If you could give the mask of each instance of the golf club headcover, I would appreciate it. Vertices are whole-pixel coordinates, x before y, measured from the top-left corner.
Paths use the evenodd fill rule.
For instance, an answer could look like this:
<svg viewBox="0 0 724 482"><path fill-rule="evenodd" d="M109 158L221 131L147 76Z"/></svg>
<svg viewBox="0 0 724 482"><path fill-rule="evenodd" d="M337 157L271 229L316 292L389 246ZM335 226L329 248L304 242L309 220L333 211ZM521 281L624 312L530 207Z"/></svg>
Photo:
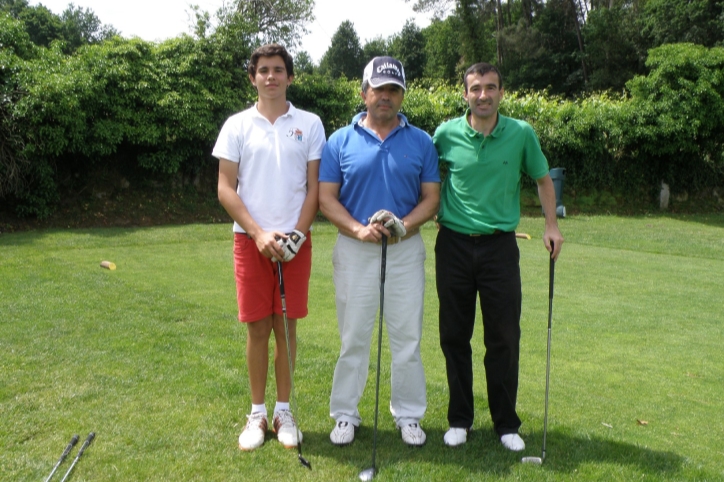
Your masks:
<svg viewBox="0 0 724 482"><path fill-rule="evenodd" d="M403 221L390 211L384 210L378 210L369 220L370 223L380 222L389 230L391 235L395 237L401 237L405 236L407 232L405 227Z"/></svg>
<svg viewBox="0 0 724 482"><path fill-rule="evenodd" d="M287 238L278 240L280 246L284 253L283 262L289 262L294 258L305 241L306 237L303 233L297 230L295 230L290 233L287 233Z"/></svg>

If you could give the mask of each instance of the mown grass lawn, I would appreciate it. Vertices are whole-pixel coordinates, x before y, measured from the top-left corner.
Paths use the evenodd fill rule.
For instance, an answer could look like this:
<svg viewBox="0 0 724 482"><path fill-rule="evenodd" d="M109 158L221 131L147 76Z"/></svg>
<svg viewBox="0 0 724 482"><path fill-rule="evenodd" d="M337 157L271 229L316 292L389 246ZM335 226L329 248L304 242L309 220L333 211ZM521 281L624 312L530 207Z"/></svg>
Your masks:
<svg viewBox="0 0 724 482"><path fill-rule="evenodd" d="M337 233L330 224L317 223L314 233L314 260L309 317L301 323L296 385L304 454L314 466L310 473L296 461L296 450L283 450L270 433L266 445L252 453L242 453L236 446L250 403L244 358L245 330L236 320L230 225L206 225L129 229L43 231L0 235L0 480L44 480L74 433L82 439L52 480L60 480L90 430L98 436L75 468L71 480L187 480L210 481L243 480L353 480L371 461L375 356L361 409L364 424L353 446L334 448L327 439L334 422L328 416L328 400L338 346L330 256ZM532 241L519 240L524 293L521 371L518 406L527 448L523 455L505 451L494 435L487 408L482 363L482 330L476 331L476 423L468 444L454 449L443 446L447 397L444 363L438 346L437 309L434 280L434 225L422 230L428 247L426 308L423 356L427 376L428 412L423 422L429 441L420 450L403 445L389 415L389 355L384 343L377 480L683 481L724 481L724 215L680 217L570 217L560 221L567 242L556 268L547 462L542 467L520 464L521 455L540 456L543 422L548 294L548 259L540 241L543 219L524 218L519 229L534 236ZM115 272L99 268L102 259L117 263ZM275 398L272 379L266 405L271 409Z"/></svg>

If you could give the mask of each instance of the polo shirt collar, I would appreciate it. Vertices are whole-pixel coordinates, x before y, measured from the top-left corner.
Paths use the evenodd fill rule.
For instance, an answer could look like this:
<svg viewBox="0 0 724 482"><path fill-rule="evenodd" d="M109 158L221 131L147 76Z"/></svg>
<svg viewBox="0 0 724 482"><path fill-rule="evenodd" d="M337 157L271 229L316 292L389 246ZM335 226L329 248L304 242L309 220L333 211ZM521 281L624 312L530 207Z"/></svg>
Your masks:
<svg viewBox="0 0 724 482"><path fill-rule="evenodd" d="M297 110L293 105L291 102L287 101L286 103L288 107L288 109L286 113L279 117L281 118L289 116L290 117L294 116ZM264 118L264 116L259 112L257 107L258 103L259 102L255 102L254 104L253 115L256 117L260 117Z"/></svg>
<svg viewBox="0 0 724 482"><path fill-rule="evenodd" d="M498 111L498 121L495 127L488 137L492 137L494 138L500 136L504 130L508 122L508 118L502 115ZM465 126L465 132L469 137L473 137L479 134L481 134L471 127L468 121L468 119L471 113L470 109L468 108L465 113L462 119Z"/></svg>
<svg viewBox="0 0 724 482"><path fill-rule="evenodd" d="M361 112L354 116L352 121L352 125L359 125L364 128L364 127L360 122L367 116L367 112ZM397 115L400 120L399 126L397 127L402 128L409 126L409 122L404 114L398 113Z"/></svg>

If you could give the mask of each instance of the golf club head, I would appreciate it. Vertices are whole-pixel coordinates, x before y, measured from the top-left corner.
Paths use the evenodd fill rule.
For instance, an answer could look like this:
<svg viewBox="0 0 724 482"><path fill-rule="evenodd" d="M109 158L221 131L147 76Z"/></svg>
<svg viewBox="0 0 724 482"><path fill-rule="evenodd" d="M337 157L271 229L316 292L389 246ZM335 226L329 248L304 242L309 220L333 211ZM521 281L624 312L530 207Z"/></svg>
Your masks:
<svg viewBox="0 0 724 482"><path fill-rule="evenodd" d="M359 473L359 479L362 481L371 481L376 475L376 469L373 467L369 467L371 468L366 469Z"/></svg>
<svg viewBox="0 0 724 482"><path fill-rule="evenodd" d="M542 465L543 461L541 457L534 457L530 456L532 457L523 457L521 461L522 463L527 464Z"/></svg>
<svg viewBox="0 0 724 482"><path fill-rule="evenodd" d="M299 453L298 458L300 463L304 466L311 470L312 468L311 463L300 454Z"/></svg>

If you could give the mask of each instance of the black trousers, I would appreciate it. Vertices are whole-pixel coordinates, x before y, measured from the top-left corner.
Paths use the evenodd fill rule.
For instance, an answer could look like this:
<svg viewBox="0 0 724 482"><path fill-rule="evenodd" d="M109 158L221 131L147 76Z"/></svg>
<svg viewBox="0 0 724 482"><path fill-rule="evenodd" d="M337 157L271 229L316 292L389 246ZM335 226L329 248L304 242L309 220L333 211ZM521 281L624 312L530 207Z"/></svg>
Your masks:
<svg viewBox="0 0 724 482"><path fill-rule="evenodd" d="M521 423L516 411L519 364L520 322L522 295L519 262L520 256L514 232L474 236L461 234L441 226L435 245L437 290L439 301L439 327L441 348L445 357L450 397L448 409L449 427L472 428L474 417L473 374L471 341L475 322L476 295L479 296L483 321L485 354L484 359L489 407L495 430L500 436L511 433L517 433Z"/></svg>

